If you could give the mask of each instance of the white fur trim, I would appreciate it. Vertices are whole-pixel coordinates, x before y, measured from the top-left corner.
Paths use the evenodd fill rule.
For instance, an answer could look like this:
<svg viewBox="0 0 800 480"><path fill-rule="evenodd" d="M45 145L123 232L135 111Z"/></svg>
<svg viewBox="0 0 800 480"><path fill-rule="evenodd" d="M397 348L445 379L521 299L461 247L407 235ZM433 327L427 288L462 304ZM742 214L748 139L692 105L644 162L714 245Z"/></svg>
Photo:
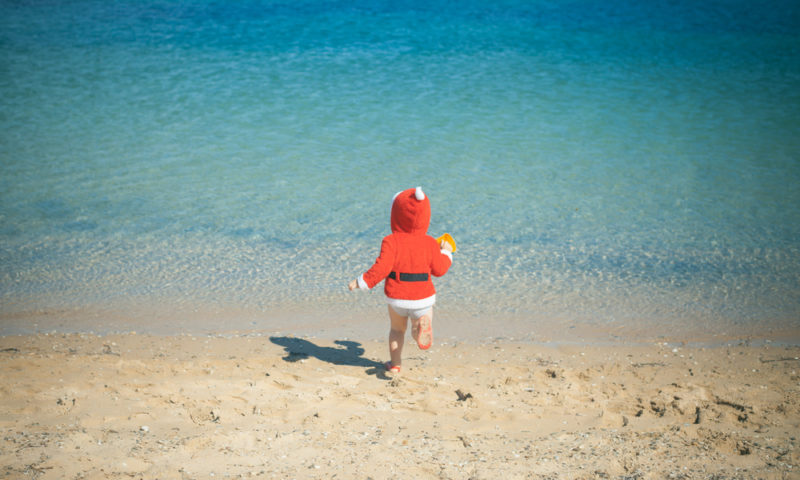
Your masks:
<svg viewBox="0 0 800 480"><path fill-rule="evenodd" d="M363 278L363 274L358 277L357 281L359 289L365 290L369 290L369 288L367 284Z"/></svg>
<svg viewBox="0 0 800 480"><path fill-rule="evenodd" d="M453 259L452 254L451 252L444 249L442 249L441 252L443 254L447 256L448 256L452 263Z"/></svg>
<svg viewBox="0 0 800 480"><path fill-rule="evenodd" d="M416 309L421 309L433 306L435 304L436 296L435 294L431 296L423 299L415 300L397 299L386 297L388 304L399 308Z"/></svg>
<svg viewBox="0 0 800 480"><path fill-rule="evenodd" d="M423 191L421 186L417 186L415 192L415 196L418 201L422 201L425 199L425 195ZM403 308L407 308L409 307L405 307Z"/></svg>

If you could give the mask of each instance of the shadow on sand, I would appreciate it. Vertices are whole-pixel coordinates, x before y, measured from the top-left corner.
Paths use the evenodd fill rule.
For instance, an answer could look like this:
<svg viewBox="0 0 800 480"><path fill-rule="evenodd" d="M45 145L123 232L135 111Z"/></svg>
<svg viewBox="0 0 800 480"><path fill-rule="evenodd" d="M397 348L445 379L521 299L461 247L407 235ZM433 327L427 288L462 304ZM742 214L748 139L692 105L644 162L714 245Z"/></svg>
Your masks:
<svg viewBox="0 0 800 480"><path fill-rule="evenodd" d="M270 337L271 342L284 348L287 353L283 360L289 362L296 362L311 357L336 365L343 365L368 368L366 373L384 379L388 379L382 363L363 357L365 351L358 342L337 340L333 343L342 347L326 347L317 345L305 339L292 337Z"/></svg>

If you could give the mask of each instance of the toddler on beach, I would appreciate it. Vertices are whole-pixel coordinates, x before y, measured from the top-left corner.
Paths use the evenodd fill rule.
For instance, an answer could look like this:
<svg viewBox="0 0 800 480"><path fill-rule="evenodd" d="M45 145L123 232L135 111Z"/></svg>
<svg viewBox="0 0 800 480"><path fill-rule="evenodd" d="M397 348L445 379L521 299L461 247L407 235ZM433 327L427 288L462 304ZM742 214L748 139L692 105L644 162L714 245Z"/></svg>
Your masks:
<svg viewBox="0 0 800 480"><path fill-rule="evenodd" d="M399 373L401 369L402 350L409 318L412 326L412 335L420 349L429 349L433 341L432 321L433 315L432 308L435 302L435 291L431 276L439 277L445 274L452 263L452 246L446 241L439 242L427 234L431 214L429 200L420 187L405 190L396 194L392 202L390 221L392 233L383 238L379 255L372 267L358 278L350 282L348 286L351 291L357 289L368 290L385 279L384 292L387 298L390 323L389 346L391 361L385 364L388 372Z"/></svg>

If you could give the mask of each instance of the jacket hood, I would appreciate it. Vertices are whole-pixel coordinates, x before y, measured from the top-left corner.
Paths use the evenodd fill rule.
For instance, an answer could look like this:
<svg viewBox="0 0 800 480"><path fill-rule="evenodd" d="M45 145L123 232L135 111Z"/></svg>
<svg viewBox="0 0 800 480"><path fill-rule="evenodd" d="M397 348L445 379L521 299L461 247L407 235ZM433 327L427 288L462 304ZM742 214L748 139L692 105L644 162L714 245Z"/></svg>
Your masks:
<svg viewBox="0 0 800 480"><path fill-rule="evenodd" d="M429 226L431 213L429 200L420 187L405 190L397 193L393 199L391 213L391 229L393 233L419 233L426 234Z"/></svg>

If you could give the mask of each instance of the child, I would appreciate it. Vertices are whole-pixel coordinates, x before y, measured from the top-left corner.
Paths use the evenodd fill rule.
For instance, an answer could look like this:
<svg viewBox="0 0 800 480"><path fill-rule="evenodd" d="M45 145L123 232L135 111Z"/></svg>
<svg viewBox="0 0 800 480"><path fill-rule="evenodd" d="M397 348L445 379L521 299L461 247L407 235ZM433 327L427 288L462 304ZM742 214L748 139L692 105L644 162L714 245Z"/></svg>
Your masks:
<svg viewBox="0 0 800 480"><path fill-rule="evenodd" d="M430 275L439 277L447 272L452 262L452 246L443 240L440 244L432 237L427 234L431 214L429 201L420 186L397 193L393 199L390 219L392 234L385 237L382 241L380 253L372 267L358 278L350 282L348 286L351 291L357 289L368 290L385 279L384 292L387 298L390 321L389 347L391 359L386 365L387 372L400 373L403 344L409 317L412 325L412 335L421 350L429 349L433 341L432 320L432 308L435 302L435 291Z"/></svg>

